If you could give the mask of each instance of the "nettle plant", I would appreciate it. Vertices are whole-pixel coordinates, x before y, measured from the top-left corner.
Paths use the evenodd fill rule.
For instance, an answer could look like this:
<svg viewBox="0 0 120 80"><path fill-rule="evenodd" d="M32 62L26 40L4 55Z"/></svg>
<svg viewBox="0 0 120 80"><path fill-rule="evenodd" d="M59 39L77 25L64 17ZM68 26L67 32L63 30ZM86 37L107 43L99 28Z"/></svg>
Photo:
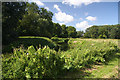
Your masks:
<svg viewBox="0 0 120 80"><path fill-rule="evenodd" d="M22 49L24 48L14 49L14 55L13 55L9 58L6 59L3 55L3 66L2 64L3 68L3 78L56 78L59 74L60 76L60 74L63 69L64 59L60 58L56 51L55 50L51 50L50 48L46 46L42 49L40 48L36 50L33 46L29 46L27 50Z"/></svg>

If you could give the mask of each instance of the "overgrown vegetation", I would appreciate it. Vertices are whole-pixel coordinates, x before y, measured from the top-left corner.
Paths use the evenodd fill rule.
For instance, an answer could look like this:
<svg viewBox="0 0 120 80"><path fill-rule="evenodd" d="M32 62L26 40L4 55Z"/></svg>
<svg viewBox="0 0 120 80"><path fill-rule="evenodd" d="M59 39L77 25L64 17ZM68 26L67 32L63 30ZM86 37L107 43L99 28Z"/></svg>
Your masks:
<svg viewBox="0 0 120 80"><path fill-rule="evenodd" d="M22 47L18 49L14 49L14 54L8 58L7 59L3 56L2 56L3 58L2 63L3 61L3 66L2 64L3 70L2 72L3 78L19 78L23 79L28 78L41 78L39 79L46 78L55 78L59 75L60 75L63 69L64 59L60 58L58 53L54 50L52 50L48 47L45 46L43 49L40 48L36 50L35 49L33 46L31 46L26 50L23 48Z"/></svg>
<svg viewBox="0 0 120 80"><path fill-rule="evenodd" d="M117 55L120 55L120 48L118 48L118 41L115 39L120 39L120 35L119 29L120 31L120 25L111 25L93 26L89 28L87 28L85 32L81 31L76 31L76 29L72 26L61 25L57 23L52 22L53 13L44 8L39 8L35 3L21 2L3 2L2 5L2 26L3 24L2 31L3 46L2 53L3 51L2 58L2 74L3 78L19 78L23 79L30 78L41 78L39 79L48 78L53 78L55 79L61 77L65 77L67 72L68 73L72 73L72 75L73 75L75 71L83 70L84 70L92 65L100 64L100 63L105 65L105 67L106 67L109 61ZM87 76L87 78L92 77L99 77L103 76L95 71L94 71L92 75ZM86 78L83 74L86 74L82 71L82 74L80 71L81 76L79 76L79 78L83 77ZM94 39L79 39L81 38L96 38ZM103 71L105 68L101 69L97 69L106 73ZM115 63L112 67L116 66L116 60ZM109 77L114 77L114 76L110 74ZM97 73L99 75L94 75ZM111 71L110 68L109 71ZM100 39L103 38L105 39ZM118 73L113 73L116 74Z"/></svg>
<svg viewBox="0 0 120 80"><path fill-rule="evenodd" d="M54 78L63 77L66 75L62 73L78 71L79 69L83 69L87 67L90 67L90 65L102 63L107 64L111 59L110 55L111 56L117 55L115 54L119 52L119 50L118 45L113 43L111 39L111 41L105 41L103 40L99 41L95 40L91 41L92 40L76 39L72 39L72 38L68 41L69 49L66 51L56 51L45 46L43 49L39 48L35 48L32 46L28 47L28 50L24 49L24 47L16 48L14 50L14 54L13 54L9 57L4 57L4 54L3 57L3 66L2 64L3 70L3 78ZM60 42L60 39L55 37L53 37L52 40L57 42L55 43L62 43L68 39L62 39ZM20 75L22 76L19 76Z"/></svg>

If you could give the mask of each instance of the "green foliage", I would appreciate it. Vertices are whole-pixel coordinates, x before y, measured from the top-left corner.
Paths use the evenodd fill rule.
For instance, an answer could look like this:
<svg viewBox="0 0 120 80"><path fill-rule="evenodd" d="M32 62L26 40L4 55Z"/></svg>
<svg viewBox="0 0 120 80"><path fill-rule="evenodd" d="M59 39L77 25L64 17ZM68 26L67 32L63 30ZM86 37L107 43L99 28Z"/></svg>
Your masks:
<svg viewBox="0 0 120 80"><path fill-rule="evenodd" d="M55 23L53 24L54 26L54 35L53 36L61 37L60 36L61 32L62 34L62 29L59 23Z"/></svg>
<svg viewBox="0 0 120 80"><path fill-rule="evenodd" d="M26 13L24 14L22 19L20 21L19 19L20 25L18 29L19 29L19 34L22 36L37 36L48 37L52 37L53 35L53 27L54 29L53 25L52 20L53 13L49 11L45 10L47 9L42 8L38 9L40 8L36 5L38 4L33 3L29 4L31 3L26 3L27 7L26 5Z"/></svg>
<svg viewBox="0 0 120 80"><path fill-rule="evenodd" d="M91 64L102 62L103 63L109 61L109 57L116 54L118 51L118 47L114 44L110 42L106 42L102 41L102 42L89 41L83 40L72 39L67 43L69 43L70 49L66 51L62 51L61 53L61 57L64 58L65 58L65 63L64 68L70 70L83 68L90 65Z"/></svg>
<svg viewBox="0 0 120 80"><path fill-rule="evenodd" d="M64 38L52 37L51 40L58 46L54 49L59 50L57 49L63 50L67 50L68 48L68 43L69 39L68 38Z"/></svg>
<svg viewBox="0 0 120 80"><path fill-rule="evenodd" d="M83 31L77 31L77 33L76 37L78 38L83 37L84 33Z"/></svg>
<svg viewBox="0 0 120 80"><path fill-rule="evenodd" d="M78 70L87 66L90 66L90 64L104 63L108 62L111 58L111 56L113 56L117 54L119 50L118 45L114 40L99 40L101 39L96 40L92 39L92 40L87 39L83 39L75 38L77 39L70 38L69 42L67 38L64 38L52 37L52 42L53 40L55 44L59 46L60 45L63 43L67 42L69 45L69 47L70 49L66 51L60 51L60 49L57 53L56 51L45 46L45 47L37 49L32 46L28 47L28 49L26 49L23 47L18 48L14 48L14 54L11 55L7 57L3 55L2 58L3 58L2 63L3 75L2 73L3 78L22 78L20 79L29 78L56 78L62 76L63 72L67 71L71 71ZM22 38L29 38L27 37L19 37ZM36 37L31 37L32 39ZM37 37L35 38L39 38L41 37ZM51 41L50 39L49 41ZM30 38L29 39L30 41Z"/></svg>
<svg viewBox="0 0 120 80"><path fill-rule="evenodd" d="M66 29L67 29L66 25L62 25L61 28L62 28L62 32L60 37L65 38L69 37L68 36L68 33Z"/></svg>
<svg viewBox="0 0 120 80"><path fill-rule="evenodd" d="M5 45L10 43L17 39L18 35L17 28L20 23L19 24L19 20L23 17L22 16L25 12L25 2L2 2L2 43Z"/></svg>
<svg viewBox="0 0 120 80"><path fill-rule="evenodd" d="M40 44L41 46L41 48L45 46L48 46L52 49L56 47L56 44L54 42L53 43L51 39L45 37L41 37L27 36L20 36L22 37L18 37L20 38L16 41L7 46L2 49L3 54L4 53L8 52L7 53L9 52L10 54L13 50L13 48L20 47L21 45L25 47L26 48L31 45L33 45L35 47L39 47Z"/></svg>
<svg viewBox="0 0 120 80"><path fill-rule="evenodd" d="M60 72L62 72L62 68L64 63L64 59L60 58L58 53L56 51L52 50L48 47L46 46L42 49L40 48L36 50L33 46L31 46L26 50L22 47L18 49L14 49L14 54L8 58L6 59L3 55L2 58L3 56L2 65L3 69L2 74L3 78L22 78L20 79L29 78L56 78L59 74L60 76Z"/></svg>
<svg viewBox="0 0 120 80"><path fill-rule="evenodd" d="M118 24L116 25L107 25L97 26L93 26L89 28L87 28L84 36L86 38L102 38L107 39L105 38L115 39L119 39L120 38L119 33L120 35L120 25Z"/></svg>
<svg viewBox="0 0 120 80"><path fill-rule="evenodd" d="M72 37L73 38L74 37L75 38L77 33L75 28L72 26L68 26L66 30L67 30L68 34L68 37Z"/></svg>

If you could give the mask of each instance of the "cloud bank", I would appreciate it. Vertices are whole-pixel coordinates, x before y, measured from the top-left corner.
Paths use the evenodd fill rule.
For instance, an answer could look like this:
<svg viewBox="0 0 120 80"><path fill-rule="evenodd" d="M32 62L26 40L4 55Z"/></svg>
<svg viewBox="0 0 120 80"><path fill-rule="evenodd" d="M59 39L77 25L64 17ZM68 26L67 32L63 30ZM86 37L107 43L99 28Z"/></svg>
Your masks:
<svg viewBox="0 0 120 80"><path fill-rule="evenodd" d="M66 14L66 13L61 11L58 5L57 6L55 3L54 8L57 9L58 13L55 13L55 17L57 21L59 21L63 23L68 23L73 21L74 20L73 16L72 16L68 14Z"/></svg>
<svg viewBox="0 0 120 80"><path fill-rule="evenodd" d="M90 21L95 21L96 19L96 17L89 16L85 18Z"/></svg>
<svg viewBox="0 0 120 80"><path fill-rule="evenodd" d="M83 21L81 22L76 24L77 31L78 30L85 30L87 28L91 27L93 25L89 25L87 21Z"/></svg>
<svg viewBox="0 0 120 80"><path fill-rule="evenodd" d="M63 12L57 12L59 13L55 13L55 16L56 20L61 22L68 23L73 21L74 20L73 16L67 14Z"/></svg>
<svg viewBox="0 0 120 80"><path fill-rule="evenodd" d="M30 0L30 2L34 2L35 3L39 6L44 6L44 2L43 4L40 0Z"/></svg>
<svg viewBox="0 0 120 80"><path fill-rule="evenodd" d="M67 4L71 6L73 5L74 7L79 6L83 5L81 4L87 5L92 4L94 2L100 2L102 0L63 0L62 4L63 2L63 4Z"/></svg>

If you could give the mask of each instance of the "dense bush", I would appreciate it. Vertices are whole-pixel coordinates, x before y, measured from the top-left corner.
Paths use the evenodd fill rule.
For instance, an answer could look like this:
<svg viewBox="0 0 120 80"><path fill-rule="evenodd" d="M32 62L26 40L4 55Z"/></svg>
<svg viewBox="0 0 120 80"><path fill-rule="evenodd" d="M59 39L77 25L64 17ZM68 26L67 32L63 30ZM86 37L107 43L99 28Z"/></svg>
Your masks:
<svg viewBox="0 0 120 80"><path fill-rule="evenodd" d="M33 46L29 46L27 50L22 49L24 48L14 49L14 55L10 56L12 57L7 58L7 59L3 57L2 65L3 69L2 74L3 78L23 78L21 79L26 78L56 78L59 74L60 76L60 72L62 72L63 65L64 63L64 59L60 58L56 51L52 50L48 47L45 46L43 49L40 48L36 50L35 49Z"/></svg>
<svg viewBox="0 0 120 80"><path fill-rule="evenodd" d="M69 70L74 69L78 69L83 68L90 65L91 64L102 62L103 63L107 61L109 61L109 57L115 54L116 52L117 54L118 48L115 44L114 44L110 42L103 42L105 41L101 42L88 41L82 40L84 41L80 40L78 41L70 40L69 43L70 49L66 51L61 52L61 57L65 59L65 64L64 68L67 68Z"/></svg>

